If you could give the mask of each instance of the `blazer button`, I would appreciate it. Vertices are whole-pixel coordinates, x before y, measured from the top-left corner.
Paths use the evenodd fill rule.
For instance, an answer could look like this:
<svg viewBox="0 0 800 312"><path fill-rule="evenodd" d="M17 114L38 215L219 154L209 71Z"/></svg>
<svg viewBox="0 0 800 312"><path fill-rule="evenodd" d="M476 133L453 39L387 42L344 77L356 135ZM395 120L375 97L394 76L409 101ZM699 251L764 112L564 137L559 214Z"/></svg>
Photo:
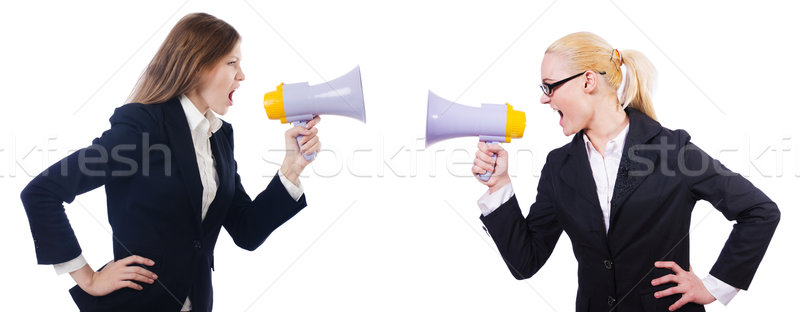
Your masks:
<svg viewBox="0 0 800 312"><path fill-rule="evenodd" d="M603 262L606 269L611 270L613 267L613 262L610 260L604 260Z"/></svg>
<svg viewBox="0 0 800 312"><path fill-rule="evenodd" d="M610 307L614 305L616 301L616 299L610 296L609 295L607 303Z"/></svg>
<svg viewBox="0 0 800 312"><path fill-rule="evenodd" d="M201 244L200 241L196 240L194 240L193 243L194 248L198 248L197 249L201 248Z"/></svg>

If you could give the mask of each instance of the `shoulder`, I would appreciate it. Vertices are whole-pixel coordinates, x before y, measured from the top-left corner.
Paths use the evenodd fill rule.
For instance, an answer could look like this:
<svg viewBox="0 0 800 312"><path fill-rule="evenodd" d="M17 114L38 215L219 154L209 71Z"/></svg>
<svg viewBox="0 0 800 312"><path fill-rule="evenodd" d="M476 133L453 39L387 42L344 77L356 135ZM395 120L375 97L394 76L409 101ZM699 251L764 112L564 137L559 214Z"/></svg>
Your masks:
<svg viewBox="0 0 800 312"><path fill-rule="evenodd" d="M625 110L630 119L630 126L628 135L637 144L643 143L648 144L665 144L683 146L689 143L690 137L688 132L682 129L673 130L664 126L659 122L651 118L645 114L634 108L629 107Z"/></svg>
<svg viewBox="0 0 800 312"><path fill-rule="evenodd" d="M570 152L569 151L574 143L572 139L571 141L560 147L556 148L552 150L547 154L543 168L543 171L549 171L556 170L556 171L560 169L563 163L567 158ZM576 136L580 134L579 132Z"/></svg>
<svg viewBox="0 0 800 312"><path fill-rule="evenodd" d="M673 146L682 147L688 145L691 139L690 134L686 130L682 129L672 129L665 127L661 126L659 131L657 135L652 138L648 143L655 144L668 144Z"/></svg>
<svg viewBox="0 0 800 312"><path fill-rule="evenodd" d="M163 118L163 113L162 106L166 103L151 104L129 103L116 108L109 120L112 126L112 127L118 125L126 125L134 128L139 131L148 131L157 129Z"/></svg>
<svg viewBox="0 0 800 312"><path fill-rule="evenodd" d="M568 151L572 144L575 144L571 141L562 146L552 150L549 152L546 159L547 163L551 163L555 160L557 159L561 159L565 158L568 153ZM575 134L576 136L580 134Z"/></svg>
<svg viewBox="0 0 800 312"><path fill-rule="evenodd" d="M220 127L220 131L222 131L231 141L233 138L233 132L232 125L224 120L220 119L221 122L222 120L222 126Z"/></svg>

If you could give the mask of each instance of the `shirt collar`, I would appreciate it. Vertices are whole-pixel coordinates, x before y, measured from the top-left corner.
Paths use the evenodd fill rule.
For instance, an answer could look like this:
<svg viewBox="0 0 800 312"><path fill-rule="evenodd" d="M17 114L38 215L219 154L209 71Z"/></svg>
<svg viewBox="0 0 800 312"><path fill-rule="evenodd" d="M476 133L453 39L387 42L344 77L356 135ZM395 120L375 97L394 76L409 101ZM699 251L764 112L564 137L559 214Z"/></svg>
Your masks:
<svg viewBox="0 0 800 312"><path fill-rule="evenodd" d="M185 114L191 131L201 130L201 132L205 132L209 130L202 129L198 129L198 127L207 127L210 131L209 136L221 128L223 122L209 109L204 116L196 107L186 95L181 95L180 102ZM203 121L207 121L207 123L203 123Z"/></svg>
<svg viewBox="0 0 800 312"><path fill-rule="evenodd" d="M630 122L628 122L624 129L614 138L607 143L606 147L606 155L611 154L621 156L622 152L622 146L629 131L630 126ZM590 140L588 136L584 132L583 139L586 145L587 153L597 152Z"/></svg>

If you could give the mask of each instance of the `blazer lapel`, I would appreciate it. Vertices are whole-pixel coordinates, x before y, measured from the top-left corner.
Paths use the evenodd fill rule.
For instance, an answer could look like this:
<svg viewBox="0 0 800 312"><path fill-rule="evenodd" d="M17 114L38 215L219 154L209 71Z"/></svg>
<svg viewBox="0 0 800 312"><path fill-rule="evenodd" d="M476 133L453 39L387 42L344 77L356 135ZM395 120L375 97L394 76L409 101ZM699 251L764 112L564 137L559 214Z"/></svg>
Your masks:
<svg viewBox="0 0 800 312"><path fill-rule="evenodd" d="M222 146L227 146L220 142L223 138L222 129L218 129L210 138L210 145L213 156L215 160L215 168L217 172L218 182L217 192L214 199L210 205L205 218L201 223L205 233L211 233L211 230L214 224L218 224L220 222L211 221L217 218L220 211L220 207L217 207L219 202L225 202L227 198L225 192L227 186L226 184L228 180L227 175L226 177L228 160L223 156L227 154L221 151Z"/></svg>
<svg viewBox="0 0 800 312"><path fill-rule="evenodd" d="M648 142L659 133L662 127L659 123L637 110L630 108L626 108L630 124L628 134L626 138L623 150L623 154L621 158L611 202L610 223L609 235L615 227L615 222L624 204L638 186L649 176L656 170L657 161L659 157L659 150L650 146L642 145Z"/></svg>
<svg viewBox="0 0 800 312"><path fill-rule="evenodd" d="M605 227L597 194L597 190L589 163L588 157L583 139L583 131L573 136L573 140L568 150L568 155L561 168L559 177L581 197L588 201L591 205L584 206L589 209L586 213L590 216L591 222L596 222L599 229L604 229Z"/></svg>
<svg viewBox="0 0 800 312"><path fill-rule="evenodd" d="M175 156L180 174L183 181L186 186L192 210L191 213L195 219L198 226L201 224L202 196L202 191L203 187L201 181L194 148L189 130L189 126L184 112L177 98L172 98L164 107L166 130L170 143L171 151Z"/></svg>

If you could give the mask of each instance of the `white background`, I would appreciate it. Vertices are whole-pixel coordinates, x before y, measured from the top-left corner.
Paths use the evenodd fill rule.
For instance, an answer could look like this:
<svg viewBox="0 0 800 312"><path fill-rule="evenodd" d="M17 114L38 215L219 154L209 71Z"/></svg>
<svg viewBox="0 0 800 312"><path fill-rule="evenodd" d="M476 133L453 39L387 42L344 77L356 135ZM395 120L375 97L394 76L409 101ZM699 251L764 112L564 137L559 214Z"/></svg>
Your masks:
<svg viewBox="0 0 800 312"><path fill-rule="evenodd" d="M753 182L777 203L783 213L781 223L748 292L740 292L727 308L715 302L708 311L780 311L797 304L795 258L800 225L796 208L800 171L800 133L797 126L796 74L799 70L796 11L788 1L726 2L673 1L648 4L639 1L435 2L427 1L363 2L239 1L4 1L0 6L0 56L3 117L0 123L0 184L2 188L0 310L53 311L76 310L67 291L74 283L68 275L56 276L51 266L38 266L19 192L36 174L71 151L86 146L106 128L114 108L123 104L139 75L173 25L186 13L205 11L227 21L242 33L245 79L225 120L235 125L239 171L252 197L267 184L282 159L283 132L288 126L267 119L261 104L262 95L281 82L323 82L361 66L368 123L325 115L319 127L324 150L301 177L310 206L274 233L255 253L238 249L223 230L216 249L215 308L219 311L391 310L503 310L574 311L577 265L565 234L543 270L527 281L514 281L482 227L475 201L486 189L469 175L477 138L453 139L423 150L427 90L466 105L508 102L528 114L525 137L504 146L510 151L514 187L527 215L546 152L571 140L561 134L557 115L539 103L540 62L545 48L556 39L574 31L593 31L621 50L635 48L646 54L660 71L655 110L665 127L687 129L695 143ZM65 207L89 263L96 269L112 258L103 188L84 194ZM713 264L733 224L704 201L695 207L691 235L692 267L703 278Z"/></svg>

